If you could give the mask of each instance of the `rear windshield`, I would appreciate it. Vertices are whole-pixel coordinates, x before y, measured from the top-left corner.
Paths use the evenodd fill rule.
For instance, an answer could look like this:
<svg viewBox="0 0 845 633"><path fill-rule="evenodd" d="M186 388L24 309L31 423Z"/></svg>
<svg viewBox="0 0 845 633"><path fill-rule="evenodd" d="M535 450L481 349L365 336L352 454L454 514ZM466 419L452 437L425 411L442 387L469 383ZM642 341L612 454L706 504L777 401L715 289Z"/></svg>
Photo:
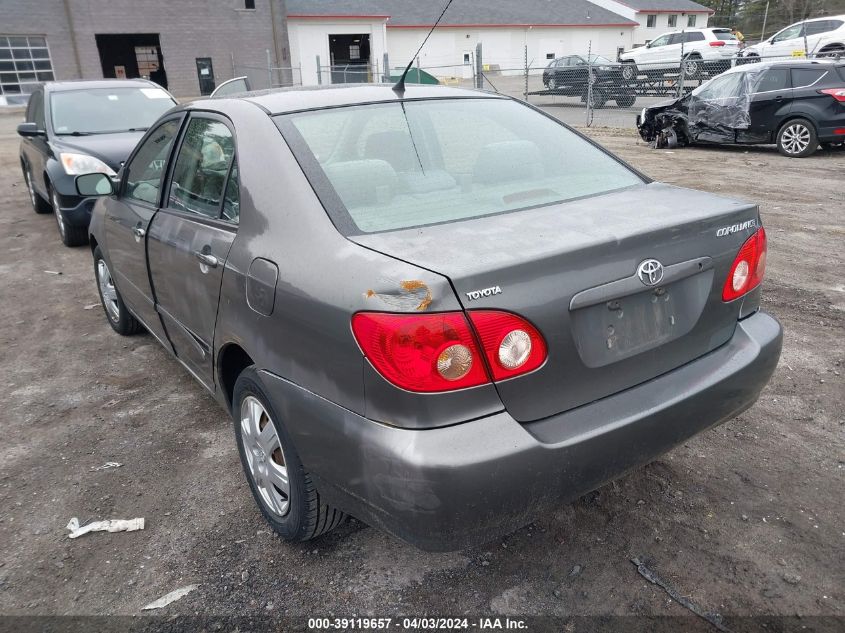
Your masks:
<svg viewBox="0 0 845 633"><path fill-rule="evenodd" d="M84 89L50 93L50 109L54 133L61 135L105 133L147 129L165 112L176 104L167 92L154 86L141 88L131 87Z"/></svg>
<svg viewBox="0 0 845 633"><path fill-rule="evenodd" d="M714 30L713 32L715 36L718 40L729 41L737 39L730 31L720 31Z"/></svg>
<svg viewBox="0 0 845 633"><path fill-rule="evenodd" d="M346 107L283 115L276 120L339 230L349 233L378 232L460 220L552 204L641 184L643 180L628 168L559 123L515 101L493 98L422 100Z"/></svg>

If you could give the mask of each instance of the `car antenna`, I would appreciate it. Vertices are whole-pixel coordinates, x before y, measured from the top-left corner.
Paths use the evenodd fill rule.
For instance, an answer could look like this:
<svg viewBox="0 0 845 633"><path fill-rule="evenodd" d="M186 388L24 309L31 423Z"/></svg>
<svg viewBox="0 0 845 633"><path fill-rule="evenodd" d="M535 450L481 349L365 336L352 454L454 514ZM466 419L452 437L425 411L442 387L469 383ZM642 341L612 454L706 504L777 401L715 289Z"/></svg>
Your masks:
<svg viewBox="0 0 845 633"><path fill-rule="evenodd" d="M448 0L442 12L426 36L416 53L411 58L399 79L393 87L392 90L397 93L400 97L404 94L405 88L405 79L411 67L432 33L438 25L447 10L451 4L453 0Z"/></svg>

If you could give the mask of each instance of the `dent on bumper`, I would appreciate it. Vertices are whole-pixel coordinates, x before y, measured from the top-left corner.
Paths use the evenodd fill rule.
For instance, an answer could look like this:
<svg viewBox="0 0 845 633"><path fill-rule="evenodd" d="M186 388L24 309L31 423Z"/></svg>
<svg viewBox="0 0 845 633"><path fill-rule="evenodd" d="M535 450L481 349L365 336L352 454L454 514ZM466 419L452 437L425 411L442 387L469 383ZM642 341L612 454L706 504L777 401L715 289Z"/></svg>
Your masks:
<svg viewBox="0 0 845 633"><path fill-rule="evenodd" d="M733 418L753 404L776 367L780 355L782 332L777 320L760 312L740 322L732 339L716 351L656 379L585 406L531 424L519 424L505 412L449 427L426 430L406 430L375 423L265 371L261 375L306 467L317 480L328 500L357 517L427 550L451 550L484 542L530 523L544 509L574 499L633 468L647 462L703 430Z"/></svg>

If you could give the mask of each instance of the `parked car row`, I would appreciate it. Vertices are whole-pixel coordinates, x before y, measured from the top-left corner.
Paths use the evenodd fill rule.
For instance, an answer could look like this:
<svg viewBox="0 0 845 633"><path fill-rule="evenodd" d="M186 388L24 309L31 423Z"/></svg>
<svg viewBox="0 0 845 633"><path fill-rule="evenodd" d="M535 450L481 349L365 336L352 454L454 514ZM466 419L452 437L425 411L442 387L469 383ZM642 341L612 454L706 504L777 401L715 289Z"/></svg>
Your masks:
<svg viewBox="0 0 845 633"><path fill-rule="evenodd" d="M41 135L25 134L25 173L34 173L32 138L43 138L66 177L75 179L77 207L93 208L85 235L90 241L95 279L107 321L121 336L147 329L231 414L241 462L256 503L269 525L285 539L300 542L326 533L350 514L428 550L455 549L487 541L519 527L752 406L779 361L782 335L778 322L759 308L768 245L757 205L656 183L560 121L509 96L445 87L370 85L325 89L283 89L201 100L174 107L168 94L140 94L168 108L154 121L128 122L88 116L85 108L63 119L52 88L44 89L50 119ZM122 163L94 145L58 146L66 141L132 133L136 127L150 127ZM109 84L90 104L106 105L119 86ZM34 197L55 189L49 169ZM57 218L67 218L65 203L56 205Z"/></svg>

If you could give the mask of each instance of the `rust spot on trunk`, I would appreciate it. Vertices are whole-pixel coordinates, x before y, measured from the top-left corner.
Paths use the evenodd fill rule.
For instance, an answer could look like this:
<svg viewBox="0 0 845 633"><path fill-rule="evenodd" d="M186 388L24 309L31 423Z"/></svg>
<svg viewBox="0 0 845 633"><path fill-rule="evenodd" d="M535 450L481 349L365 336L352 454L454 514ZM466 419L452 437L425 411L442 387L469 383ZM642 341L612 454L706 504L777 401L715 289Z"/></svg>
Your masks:
<svg viewBox="0 0 845 633"><path fill-rule="evenodd" d="M374 298L378 298L387 305L395 309L407 310L424 311L431 305L433 298L430 290L424 282L417 280L404 280L399 282L400 291L396 293L381 293L377 292L372 289L367 290L364 294L367 299Z"/></svg>

